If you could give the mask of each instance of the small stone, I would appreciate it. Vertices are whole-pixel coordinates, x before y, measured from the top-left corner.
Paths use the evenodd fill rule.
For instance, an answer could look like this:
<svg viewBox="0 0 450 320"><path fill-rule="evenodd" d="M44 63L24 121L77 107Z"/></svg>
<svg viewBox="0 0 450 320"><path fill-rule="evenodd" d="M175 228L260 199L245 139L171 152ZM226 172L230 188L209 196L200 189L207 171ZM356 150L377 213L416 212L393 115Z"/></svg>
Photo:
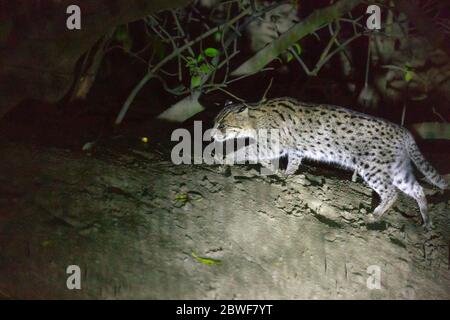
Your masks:
<svg viewBox="0 0 450 320"><path fill-rule="evenodd" d="M343 219L347 221L353 221L354 219L353 215L349 212L347 211L343 211L342 214L341 213Z"/></svg>
<svg viewBox="0 0 450 320"><path fill-rule="evenodd" d="M326 241L333 242L336 240L336 235L333 233L329 233L325 234L324 238Z"/></svg>

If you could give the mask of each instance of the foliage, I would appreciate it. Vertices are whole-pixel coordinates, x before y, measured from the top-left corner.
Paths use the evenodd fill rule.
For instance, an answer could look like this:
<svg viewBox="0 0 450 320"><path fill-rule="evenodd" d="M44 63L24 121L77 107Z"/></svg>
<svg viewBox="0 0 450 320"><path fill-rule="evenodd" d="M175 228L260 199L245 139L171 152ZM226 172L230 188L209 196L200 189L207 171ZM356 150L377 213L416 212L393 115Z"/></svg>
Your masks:
<svg viewBox="0 0 450 320"><path fill-rule="evenodd" d="M114 40L118 42L126 52L130 51L132 47L132 39L128 30L127 25L120 25L120 26L116 28L116 30L114 34Z"/></svg>
<svg viewBox="0 0 450 320"><path fill-rule="evenodd" d="M165 90L169 93L185 97L158 116L162 119L181 122L203 110L198 100L200 96L219 90L229 95L234 99L243 100L228 90L230 85L256 73L268 70L267 65L276 60L286 63L298 63L308 76L317 76L324 65L358 38L365 35L364 26L359 21L363 16L354 19L349 13L363 0L338 0L326 7L316 10L282 34L237 67L236 58L241 52L240 48L246 45L242 36L247 26L256 21L282 4L277 2L267 5L252 6L248 1L238 0L222 2L212 9L207 22L197 9L175 10L147 17L144 21L146 30L150 41L148 46L153 49L153 54L146 60L138 55L144 50L129 52L132 56L145 61L148 71L131 92L124 104L116 120L116 125L121 122L131 104L136 96L149 80L155 78L161 81ZM305 49L300 41L307 36L316 36L319 30L323 33L329 30L329 37L318 38L324 49L313 66L308 66L303 57ZM116 40L124 45L124 50L129 51L133 43L126 28L120 27L116 32ZM404 80L408 82L419 79L412 68L404 65ZM354 34L341 32L341 24L349 24ZM213 14L219 11L223 14L218 17ZM164 69L170 67L170 73Z"/></svg>
<svg viewBox="0 0 450 320"><path fill-rule="evenodd" d="M219 265L221 264L221 260L204 257L199 257L196 253L192 252L191 254L195 259L197 261L204 264L209 265Z"/></svg>
<svg viewBox="0 0 450 320"><path fill-rule="evenodd" d="M296 25L260 51L236 69L232 74L237 76L242 75L252 74L262 69L271 61L276 58L282 53L290 48L291 46L304 37L315 32L316 30L328 25L346 13L350 11L357 5L363 1L361 0L341 0L330 6L313 12L312 14Z"/></svg>
<svg viewBox="0 0 450 320"><path fill-rule="evenodd" d="M205 76L211 73L215 69L212 65L208 60L209 58L213 58L217 56L219 52L216 48L206 48L203 53L198 54L197 58L195 59L192 57L186 57L187 62L185 66L189 69L189 72L191 76L190 86L191 90L200 87L202 83L202 76Z"/></svg>

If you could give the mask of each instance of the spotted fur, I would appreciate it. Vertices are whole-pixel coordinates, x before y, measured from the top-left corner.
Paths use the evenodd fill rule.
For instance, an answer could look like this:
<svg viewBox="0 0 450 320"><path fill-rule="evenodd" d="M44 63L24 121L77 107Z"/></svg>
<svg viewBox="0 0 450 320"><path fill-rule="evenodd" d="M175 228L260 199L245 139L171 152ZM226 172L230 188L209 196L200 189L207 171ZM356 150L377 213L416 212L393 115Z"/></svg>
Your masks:
<svg viewBox="0 0 450 320"><path fill-rule="evenodd" d="M394 203L400 190L417 201L425 226L430 224L427 212L427 203L423 189L413 175L411 160L430 182L442 189L448 188L448 184L425 159L419 150L411 134L404 128L384 120L336 106L302 103L290 98L277 98L258 104L236 104L225 107L216 117L214 128L219 130L212 136L217 140L222 141L234 138L256 138L253 133L258 129L279 129L281 150L276 151L268 149L258 155L257 161L271 169L273 161L284 155L288 155L288 163L285 174L290 175L295 173L304 158L322 162L333 163L357 172L372 189L379 194L381 201L374 211L375 217L381 217ZM237 152L251 160L256 160L257 155L248 153L245 148Z"/></svg>

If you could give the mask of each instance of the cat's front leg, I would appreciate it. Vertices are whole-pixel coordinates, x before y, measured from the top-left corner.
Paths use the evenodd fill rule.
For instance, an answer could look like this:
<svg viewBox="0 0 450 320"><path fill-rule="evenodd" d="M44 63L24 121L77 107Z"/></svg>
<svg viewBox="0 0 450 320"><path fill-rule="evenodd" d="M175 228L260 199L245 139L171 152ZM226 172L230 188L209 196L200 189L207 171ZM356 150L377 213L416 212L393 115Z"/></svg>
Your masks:
<svg viewBox="0 0 450 320"><path fill-rule="evenodd" d="M302 158L303 159L298 153L290 152L288 155L288 164L285 173L287 176L295 174L302 162Z"/></svg>

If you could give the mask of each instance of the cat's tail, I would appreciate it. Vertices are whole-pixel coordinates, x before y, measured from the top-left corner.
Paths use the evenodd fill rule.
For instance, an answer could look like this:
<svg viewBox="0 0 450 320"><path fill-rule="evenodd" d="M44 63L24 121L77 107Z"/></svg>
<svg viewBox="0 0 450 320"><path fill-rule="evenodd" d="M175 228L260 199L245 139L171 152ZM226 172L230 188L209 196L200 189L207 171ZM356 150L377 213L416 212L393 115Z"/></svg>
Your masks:
<svg viewBox="0 0 450 320"><path fill-rule="evenodd" d="M411 133L407 132L406 147L408 153L410 158L416 166L429 181L436 186L442 189L447 189L448 185L447 181L440 175L438 173L429 163L424 157L418 148L416 143Z"/></svg>

